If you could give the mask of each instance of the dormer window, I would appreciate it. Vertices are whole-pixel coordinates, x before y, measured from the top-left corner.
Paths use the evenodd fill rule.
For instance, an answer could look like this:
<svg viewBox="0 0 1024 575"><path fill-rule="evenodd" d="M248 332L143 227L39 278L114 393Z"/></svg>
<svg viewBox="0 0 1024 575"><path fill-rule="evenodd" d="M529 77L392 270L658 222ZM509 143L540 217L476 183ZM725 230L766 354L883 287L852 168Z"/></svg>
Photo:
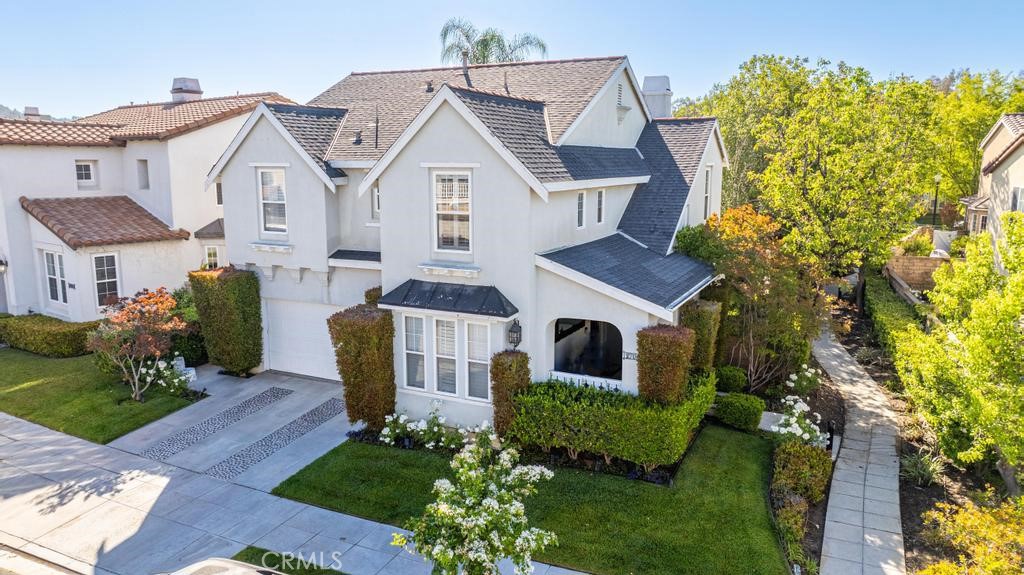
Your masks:
<svg viewBox="0 0 1024 575"><path fill-rule="evenodd" d="M435 173L434 184L435 250L442 251L471 252L471 193L469 172Z"/></svg>

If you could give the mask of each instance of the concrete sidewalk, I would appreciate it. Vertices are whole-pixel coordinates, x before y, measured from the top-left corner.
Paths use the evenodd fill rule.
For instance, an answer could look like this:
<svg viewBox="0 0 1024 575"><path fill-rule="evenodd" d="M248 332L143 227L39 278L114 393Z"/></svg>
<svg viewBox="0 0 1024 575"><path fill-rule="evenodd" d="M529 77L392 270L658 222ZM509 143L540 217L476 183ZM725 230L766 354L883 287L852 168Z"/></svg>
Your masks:
<svg viewBox="0 0 1024 575"><path fill-rule="evenodd" d="M832 335L830 326L825 324L822 335L813 343L813 354L843 395L846 411L845 431L832 482L826 517L820 575L905 575L906 571L899 501L899 462L896 449L899 432L898 421L883 392L873 380Z"/></svg>
<svg viewBox="0 0 1024 575"><path fill-rule="evenodd" d="M352 575L429 575L430 564L390 545L392 533L401 531L395 527L283 499L255 489L73 437L0 413L0 543L86 575L145 575L171 570L208 557L230 557L250 544L283 553L315 554L329 564L334 556L340 557L340 570ZM546 575L574 572L537 563L535 573Z"/></svg>

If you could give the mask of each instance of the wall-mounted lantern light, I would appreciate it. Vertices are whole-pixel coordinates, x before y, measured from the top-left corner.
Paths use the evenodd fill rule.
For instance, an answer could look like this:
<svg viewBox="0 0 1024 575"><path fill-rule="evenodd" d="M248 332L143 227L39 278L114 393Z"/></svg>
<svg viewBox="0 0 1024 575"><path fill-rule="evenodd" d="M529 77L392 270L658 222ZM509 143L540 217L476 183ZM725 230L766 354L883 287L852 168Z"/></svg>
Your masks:
<svg viewBox="0 0 1024 575"><path fill-rule="evenodd" d="M8 268L8 262L4 259L0 258L0 275L5 274Z"/></svg>
<svg viewBox="0 0 1024 575"><path fill-rule="evenodd" d="M514 320L508 329L508 342L515 350L522 341L522 329L518 320Z"/></svg>

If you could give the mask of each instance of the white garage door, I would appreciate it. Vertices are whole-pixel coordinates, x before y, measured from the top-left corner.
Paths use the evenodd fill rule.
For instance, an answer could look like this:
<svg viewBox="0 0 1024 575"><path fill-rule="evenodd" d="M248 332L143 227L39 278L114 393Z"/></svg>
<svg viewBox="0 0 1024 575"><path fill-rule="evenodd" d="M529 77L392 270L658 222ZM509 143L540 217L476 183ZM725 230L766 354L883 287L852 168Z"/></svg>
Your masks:
<svg viewBox="0 0 1024 575"><path fill-rule="evenodd" d="M268 364L270 369L322 378L338 380L335 358L331 344L325 319L340 309L332 306L271 299L266 299L268 335Z"/></svg>

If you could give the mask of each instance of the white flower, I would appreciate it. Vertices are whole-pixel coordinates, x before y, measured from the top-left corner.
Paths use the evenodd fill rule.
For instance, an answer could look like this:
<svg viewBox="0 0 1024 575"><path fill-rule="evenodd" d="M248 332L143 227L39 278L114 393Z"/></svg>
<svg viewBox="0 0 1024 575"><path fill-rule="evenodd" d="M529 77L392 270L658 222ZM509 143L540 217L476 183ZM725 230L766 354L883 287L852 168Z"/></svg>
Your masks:
<svg viewBox="0 0 1024 575"><path fill-rule="evenodd" d="M809 366L805 363L801 365L801 368L806 370L808 367Z"/></svg>
<svg viewBox="0 0 1024 575"><path fill-rule="evenodd" d="M795 382L791 381L787 381L785 385L791 388L795 387Z"/></svg>
<svg viewBox="0 0 1024 575"><path fill-rule="evenodd" d="M788 378L792 381L796 381L798 378L799 377L795 374L791 374Z"/></svg>

